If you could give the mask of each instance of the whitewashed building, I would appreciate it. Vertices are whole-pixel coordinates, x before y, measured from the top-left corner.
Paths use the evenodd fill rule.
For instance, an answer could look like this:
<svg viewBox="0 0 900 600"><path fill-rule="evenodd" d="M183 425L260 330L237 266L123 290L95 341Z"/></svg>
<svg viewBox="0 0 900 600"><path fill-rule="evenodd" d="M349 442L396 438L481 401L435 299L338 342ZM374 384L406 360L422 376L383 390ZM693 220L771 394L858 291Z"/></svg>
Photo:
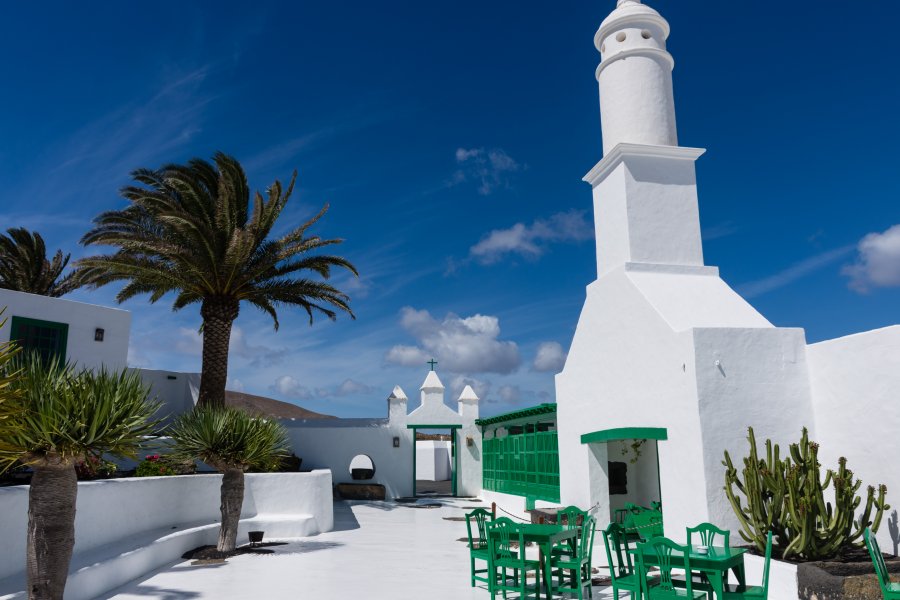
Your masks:
<svg viewBox="0 0 900 600"><path fill-rule="evenodd" d="M900 469L883 455L894 444L900 424L900 326L807 346L804 329L775 327L721 279L717 268L704 263L700 230L695 163L706 150L678 146L672 83L673 58L665 48L670 26L658 12L636 0L619 0L617 8L603 21L593 40L601 56L596 75L599 85L604 158L584 177L593 190L598 276L590 285L564 369L556 378L561 505L597 506L601 523L626 499L648 507L651 501L662 501L666 535L683 539L686 526L708 521L736 529L736 521L724 492L723 451L742 457L746 451L747 426L753 426L759 439L770 438L785 445L798 439L804 426L821 445L822 464L836 465L838 456L846 456L855 473L868 484L884 483L896 493L900 488ZM626 463L628 492L610 492L612 462ZM879 535L888 543L889 528L884 527Z"/></svg>

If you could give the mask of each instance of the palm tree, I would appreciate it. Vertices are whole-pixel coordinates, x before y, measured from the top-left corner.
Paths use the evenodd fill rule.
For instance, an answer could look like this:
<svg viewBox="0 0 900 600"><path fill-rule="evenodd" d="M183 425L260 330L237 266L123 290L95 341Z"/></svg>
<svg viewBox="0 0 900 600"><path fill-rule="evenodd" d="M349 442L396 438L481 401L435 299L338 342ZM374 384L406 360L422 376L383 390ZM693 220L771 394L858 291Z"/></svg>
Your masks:
<svg viewBox="0 0 900 600"><path fill-rule="evenodd" d="M177 459L187 460L197 458L223 473L220 496L221 523L217 546L218 552L229 553L235 550L238 526L244 495L244 474L247 469L265 467L288 455L287 431L280 423L253 416L238 408L198 407L192 411L179 416L167 433L173 440L173 453Z"/></svg>
<svg viewBox="0 0 900 600"><path fill-rule="evenodd" d="M148 391L136 372L80 371L55 359L46 362L33 353L16 362L17 373L10 387L19 393L18 398L0 404L0 413L7 418L0 421L0 474L18 462L34 469L29 494L26 566L29 600L62 600L74 544L74 525L77 491L75 464L89 455L99 457L104 454L132 458L157 425L151 419L159 404L146 401ZM11 374L9 364L3 374Z"/></svg>
<svg viewBox="0 0 900 600"><path fill-rule="evenodd" d="M24 228L9 228L6 235L0 234L0 288L53 297L59 297L79 287L71 273L61 278L62 273L70 259L70 254L63 255L62 250L57 250L52 259L48 261L46 247L43 239L38 232L30 232Z"/></svg>
<svg viewBox="0 0 900 600"><path fill-rule="evenodd" d="M131 204L123 209L106 212L95 218L95 228L82 237L82 244L116 246L115 254L88 257L78 261L79 281L95 288L117 281L127 281L117 296L119 303L146 292L154 303L170 292L175 292L173 311L199 302L203 337L201 384L198 403L202 406L223 406L231 328L244 301L269 314L278 330L277 306L296 305L307 311L311 325L315 311L335 320L337 308L353 316L347 295L329 284L312 278L317 275L326 280L336 265L357 274L355 267L342 257L310 253L343 240L325 239L306 233L326 212L327 205L315 216L279 238L270 235L292 192L297 171L284 191L277 180L267 189L267 198L256 192L250 209L250 189L239 161L219 152L212 163L196 158L183 165L168 165L156 170L138 169L131 174L140 185L126 187L120 192Z"/></svg>

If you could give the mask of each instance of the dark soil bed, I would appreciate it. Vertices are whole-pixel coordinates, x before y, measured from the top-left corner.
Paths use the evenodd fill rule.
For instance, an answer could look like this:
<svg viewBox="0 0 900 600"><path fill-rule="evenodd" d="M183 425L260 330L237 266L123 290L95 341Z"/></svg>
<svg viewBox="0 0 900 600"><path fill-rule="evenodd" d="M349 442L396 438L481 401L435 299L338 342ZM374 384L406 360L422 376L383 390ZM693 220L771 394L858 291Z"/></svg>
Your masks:
<svg viewBox="0 0 900 600"><path fill-rule="evenodd" d="M247 545L238 547L232 552L219 552L214 545L206 545L195 548L183 554L181 558L187 560L211 560L224 559L238 555L251 554L263 555L274 554L274 550L268 549L271 547L287 545L287 542L266 542L253 546Z"/></svg>

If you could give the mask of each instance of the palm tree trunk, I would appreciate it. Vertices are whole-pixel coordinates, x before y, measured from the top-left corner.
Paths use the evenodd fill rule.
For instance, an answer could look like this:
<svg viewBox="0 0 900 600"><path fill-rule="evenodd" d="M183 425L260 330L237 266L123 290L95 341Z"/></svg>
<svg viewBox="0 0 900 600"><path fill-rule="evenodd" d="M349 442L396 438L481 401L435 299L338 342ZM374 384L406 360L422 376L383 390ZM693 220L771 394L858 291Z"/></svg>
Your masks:
<svg viewBox="0 0 900 600"><path fill-rule="evenodd" d="M224 472L221 487L221 525L216 549L221 552L232 552L236 547L237 534L244 493L244 471L240 468L226 468Z"/></svg>
<svg viewBox="0 0 900 600"><path fill-rule="evenodd" d="M237 300L225 298L209 298L202 301L201 314L203 321L203 338L201 378L198 402L198 406L213 407L224 407L225 390L227 379L229 345L232 325L239 313L239 304Z"/></svg>
<svg viewBox="0 0 900 600"><path fill-rule="evenodd" d="M29 600L62 600L75 540L74 530L77 490L77 478L73 464L35 465L29 492L29 498L26 564Z"/></svg>

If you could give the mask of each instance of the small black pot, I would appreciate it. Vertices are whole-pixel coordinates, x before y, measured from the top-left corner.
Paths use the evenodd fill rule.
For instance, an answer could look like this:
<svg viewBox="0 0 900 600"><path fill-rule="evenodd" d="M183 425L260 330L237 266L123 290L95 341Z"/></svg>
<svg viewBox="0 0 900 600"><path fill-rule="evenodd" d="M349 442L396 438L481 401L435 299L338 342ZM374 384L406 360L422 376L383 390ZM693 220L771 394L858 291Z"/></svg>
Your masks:
<svg viewBox="0 0 900 600"><path fill-rule="evenodd" d="M262 541L264 536L264 531L249 531L248 535L251 546L255 546L260 545Z"/></svg>

